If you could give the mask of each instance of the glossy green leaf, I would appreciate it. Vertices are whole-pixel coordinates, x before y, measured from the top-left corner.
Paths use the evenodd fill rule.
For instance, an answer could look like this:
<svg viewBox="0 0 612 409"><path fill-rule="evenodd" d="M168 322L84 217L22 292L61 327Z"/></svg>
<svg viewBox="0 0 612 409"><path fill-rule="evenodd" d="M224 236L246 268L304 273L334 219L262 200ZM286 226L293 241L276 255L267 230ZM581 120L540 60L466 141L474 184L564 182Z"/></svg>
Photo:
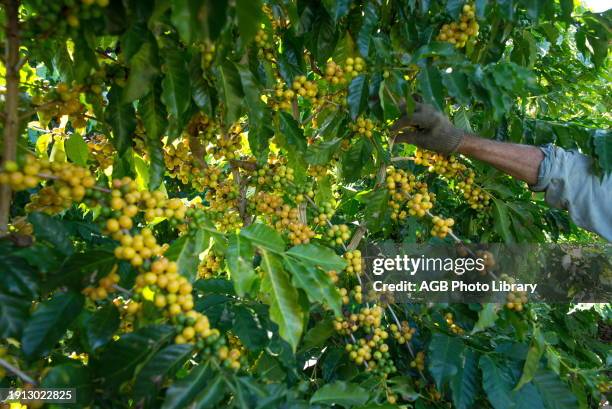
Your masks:
<svg viewBox="0 0 612 409"><path fill-rule="evenodd" d="M327 271L331 270L342 271L346 266L346 261L329 248L313 243L312 243L293 246L286 254L301 261L303 264L321 268Z"/></svg>
<svg viewBox="0 0 612 409"><path fill-rule="evenodd" d="M150 92L155 78L159 73L157 58L157 49L155 43L151 40L143 42L137 53L133 56L129 62L130 66L130 70L126 85L123 91L123 102L128 103L142 97Z"/></svg>
<svg viewBox="0 0 612 409"><path fill-rule="evenodd" d="M94 394L94 386L92 380L90 369L77 361L73 361L54 366L46 373L40 384L40 388L57 389L74 389L74 396L76 404L82 406L86 406L91 400Z"/></svg>
<svg viewBox="0 0 612 409"><path fill-rule="evenodd" d="M236 0L236 13L238 21L238 28L242 39L246 44L254 37L258 30L263 14L261 8L261 0Z"/></svg>
<svg viewBox="0 0 612 409"><path fill-rule="evenodd" d="M269 295L270 311L270 319L278 325L280 336L289 343L294 351L295 351L302 335L303 327L303 312L298 300L298 294L282 264L278 256L263 248L261 249L262 261L261 267L264 272L263 277L262 286L265 292Z"/></svg>
<svg viewBox="0 0 612 409"><path fill-rule="evenodd" d="M162 103L161 98L161 87L157 83L148 95L141 99L138 107L146 133L146 140L149 158L149 189L154 190L158 188L162 181L165 170L165 166L161 138L163 137L168 125L165 107Z"/></svg>
<svg viewBox="0 0 612 409"><path fill-rule="evenodd" d="M369 93L369 85L368 78L365 74L361 74L353 79L348 86L348 95L347 99L350 113L352 119L354 120L366 109Z"/></svg>
<svg viewBox="0 0 612 409"><path fill-rule="evenodd" d="M557 409L568 409L577 407L577 401L576 397L572 392L566 383L564 383L554 372L547 370L541 369L534 375L533 382L542 398L545 404L546 408Z"/></svg>
<svg viewBox="0 0 612 409"><path fill-rule="evenodd" d="M115 332L118 328L120 323L120 317L119 312L116 306L112 304L107 304L107 305L94 312L85 324L85 331L89 347L93 351L107 344L111 339Z"/></svg>
<svg viewBox="0 0 612 409"><path fill-rule="evenodd" d="M123 89L115 84L108 93L108 105L105 114L105 120L110 126L113 132L113 136L112 140L113 144L120 155L124 154L131 145L132 135L136 128L136 119L134 107L128 103L124 103L122 99Z"/></svg>
<svg viewBox="0 0 612 409"><path fill-rule="evenodd" d="M183 236L172 243L171 247L166 251L165 255L169 260L176 261L178 265L179 273L193 282L197 276L197 271L199 262L199 256L203 251L207 249L210 243L210 235L203 229L199 229L190 234Z"/></svg>
<svg viewBox="0 0 612 409"><path fill-rule="evenodd" d="M236 234L229 237L229 242L227 250L225 254L227 266L230 272L236 293L240 296L250 293L257 277L253 267L254 250L250 240L246 239L241 235Z"/></svg>
<svg viewBox="0 0 612 409"><path fill-rule="evenodd" d="M507 371L502 369L497 363L487 355L483 355L479 360L479 365L482 371L482 376L483 388L489 401L495 409L509 409L514 407L512 396L513 381Z"/></svg>
<svg viewBox="0 0 612 409"><path fill-rule="evenodd" d="M444 384L454 377L458 372L461 365L463 351L465 347L462 341L457 338L448 336L440 333L435 333L429 345L429 352L428 357L429 359L428 368L436 383L438 390Z"/></svg>
<svg viewBox="0 0 612 409"><path fill-rule="evenodd" d="M476 398L480 388L478 381L478 363L477 354L471 349L466 349L458 366L458 373L450 379L450 386L452 393L452 400L457 409L467 409L471 408Z"/></svg>
<svg viewBox="0 0 612 409"><path fill-rule="evenodd" d="M168 388L164 401L162 405L162 409L180 409L188 407L194 400L204 389L209 384L214 381L215 376L212 370L206 365L198 365L192 369L187 376L175 382Z"/></svg>
<svg viewBox="0 0 612 409"><path fill-rule="evenodd" d="M342 297L328 275L320 269L296 260L287 256L284 260L285 265L291 274L292 281L295 286L304 290L311 302L318 303L322 303L330 308L335 312L336 316L341 316Z"/></svg>
<svg viewBox="0 0 612 409"><path fill-rule="evenodd" d="M64 142L66 154L69 160L79 165L83 166L87 166L87 161L89 157L89 150L87 144L81 135L75 132Z"/></svg>
<svg viewBox="0 0 612 409"><path fill-rule="evenodd" d="M165 105L170 115L177 120L180 119L187 109L189 105L191 98L190 78L185 61L185 54L178 49L167 49L163 51L164 59L164 63L161 100Z"/></svg>
<svg viewBox="0 0 612 409"><path fill-rule="evenodd" d="M224 116L223 116L226 127L229 128L240 116L242 112L242 108L244 93L242 87L240 75L235 65L227 61L217 68L216 75L217 88L222 105Z"/></svg>
<svg viewBox="0 0 612 409"><path fill-rule="evenodd" d="M510 228L510 216L509 216L506 204L496 199L493 199L493 210L494 226L496 231L506 243L510 243L514 242L514 238L511 233Z"/></svg>
<svg viewBox="0 0 612 409"><path fill-rule="evenodd" d="M444 107L442 83L442 79L439 71L437 67L431 65L427 65L421 69L418 75L418 80L419 88L425 101L435 107L442 112L444 111Z"/></svg>
<svg viewBox="0 0 612 409"><path fill-rule="evenodd" d="M241 230L240 235L244 238L250 241L253 245L266 250L278 253L282 252L285 248L285 244L282 237L274 230L268 226L260 223L256 223Z"/></svg>
<svg viewBox="0 0 612 409"><path fill-rule="evenodd" d="M21 338L23 352L29 358L36 358L48 353L64 335L70 325L81 311L84 301L83 296L75 292L66 292L64 293L57 293L48 300L40 303L38 307L33 313L23 330L22 340Z"/></svg>
<svg viewBox="0 0 612 409"><path fill-rule="evenodd" d="M355 383L341 381L337 381L325 385L316 391L310 400L310 404L325 404L329 405L334 404L349 407L355 405L362 405L366 403L370 396L368 391Z"/></svg>
<svg viewBox="0 0 612 409"><path fill-rule="evenodd" d="M148 403L155 395L156 391L162 387L166 379L173 377L176 372L181 368L193 353L193 345L189 344L172 344L160 350L149 359L139 372L136 378L133 391L135 401L141 403Z"/></svg>
<svg viewBox="0 0 612 409"><path fill-rule="evenodd" d="M18 337L21 333L27 319L30 302L22 297L18 297L0 292L0 338Z"/></svg>
<svg viewBox="0 0 612 409"><path fill-rule="evenodd" d="M482 309L478 312L478 319L474 326L472 330L472 334L478 333L494 326L496 321L498 318L498 313L499 305L492 303L487 303L482 305Z"/></svg>

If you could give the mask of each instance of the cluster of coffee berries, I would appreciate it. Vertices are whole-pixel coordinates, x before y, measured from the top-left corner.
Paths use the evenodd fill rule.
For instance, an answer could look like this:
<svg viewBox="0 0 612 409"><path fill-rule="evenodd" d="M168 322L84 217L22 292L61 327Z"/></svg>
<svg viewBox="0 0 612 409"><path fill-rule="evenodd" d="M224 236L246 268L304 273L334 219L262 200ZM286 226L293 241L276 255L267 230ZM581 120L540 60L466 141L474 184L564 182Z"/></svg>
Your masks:
<svg viewBox="0 0 612 409"><path fill-rule="evenodd" d="M292 90L287 88L285 84L280 80L278 80L273 93L268 99L268 102L272 109L277 110L290 110L292 106L293 99L295 98L295 92Z"/></svg>
<svg viewBox="0 0 612 409"><path fill-rule="evenodd" d="M362 117L358 117L354 123L349 123L349 129L359 136L364 136L370 139L373 135L373 132L375 128L374 123L371 119Z"/></svg>
<svg viewBox="0 0 612 409"><path fill-rule="evenodd" d="M313 218L313 223L322 226L326 225L334 214L334 208L332 203L327 201L322 203L319 209L319 214Z"/></svg>
<svg viewBox="0 0 612 409"><path fill-rule="evenodd" d="M237 206L237 199L239 195L239 188L233 179L229 178L218 182L219 179L211 180L208 175L215 175L212 170L220 170L215 167L208 167L206 173L202 181L206 183L202 188L208 188L205 198L209 205L210 210L214 212L226 212Z"/></svg>
<svg viewBox="0 0 612 409"><path fill-rule="evenodd" d="M219 330L211 328L209 320L207 316L191 309L183 313L177 313L174 318L177 334L174 340L176 344L183 344L188 343L196 345L198 349L205 349L223 344L225 340L221 338ZM203 351L206 353L211 353L213 348ZM174 294L168 294L169 297Z"/></svg>
<svg viewBox="0 0 612 409"><path fill-rule="evenodd" d="M82 293L87 296L93 301L97 301L105 299L109 296L108 295L116 291L115 286L120 282L120 277L117 273L117 265L115 265L109 274L99 279L96 286L89 286L84 289Z"/></svg>
<svg viewBox="0 0 612 409"><path fill-rule="evenodd" d="M115 150L113 146L110 142L107 137L101 134L97 134L87 141L87 145L90 153L97 165L101 169L106 169L112 165L114 158L113 158Z"/></svg>
<svg viewBox="0 0 612 409"><path fill-rule="evenodd" d="M392 220L404 220L408 215L407 211L402 209L402 207L408 197L413 190L419 186L419 182L416 181L415 175L402 169L397 169L393 167L387 167L386 185L389 192L389 206L391 210L391 214L390 216Z"/></svg>
<svg viewBox="0 0 612 409"><path fill-rule="evenodd" d="M349 291L345 288L341 288L338 290L341 297L342 302L344 305L348 305L350 302Z"/></svg>
<svg viewBox="0 0 612 409"><path fill-rule="evenodd" d="M599 381L597 384L597 388L599 392L603 394L607 394L611 392L612 390L612 382L609 380L604 379L604 380ZM0 378L1 380L1 375Z"/></svg>
<svg viewBox="0 0 612 409"><path fill-rule="evenodd" d="M362 73L365 69L365 61L360 57L356 57L354 58L348 57L345 62L345 66L344 70L349 74L354 77Z"/></svg>
<svg viewBox="0 0 612 409"><path fill-rule="evenodd" d="M312 102L316 102L318 91L317 84L313 81L309 81L305 75L300 75L295 78L292 83L292 88L295 92L298 95L308 99Z"/></svg>
<svg viewBox="0 0 612 409"><path fill-rule="evenodd" d="M416 332L416 328L411 328L407 321L402 321L399 327L395 324L391 324L389 328L393 337L397 342L397 343L401 345L411 341L413 336Z"/></svg>
<svg viewBox="0 0 612 409"><path fill-rule="evenodd" d="M455 184L472 209L482 209L489 205L490 198L489 194L479 187L474 184L475 177L475 173L465 165L457 160L454 156L448 157L432 152L418 149L415 153L415 164L426 166L428 167L429 172L435 173L449 180L456 180Z"/></svg>
<svg viewBox="0 0 612 409"><path fill-rule="evenodd" d="M200 50L202 54L201 66L205 69L211 66L215 54L216 48L215 44L207 40L200 45Z"/></svg>
<svg viewBox="0 0 612 409"><path fill-rule="evenodd" d="M291 242L295 245L307 243L315 236L315 232L306 224L301 222L299 218L299 210L284 203L283 199L278 195L260 191L255 196L256 210L264 215L268 217L268 221L274 226L276 230L283 233L289 230L288 237Z"/></svg>
<svg viewBox="0 0 612 409"><path fill-rule="evenodd" d="M256 181L259 186L260 187L281 192L286 190L294 181L294 169L278 161L270 161L256 171Z"/></svg>
<svg viewBox="0 0 612 409"><path fill-rule="evenodd" d="M455 323L453 315L450 311L449 313L446 313L444 317L447 324L448 325L451 332L458 335L462 335L464 332L463 328L462 328Z"/></svg>
<svg viewBox="0 0 612 409"><path fill-rule="evenodd" d="M337 245L341 245L350 239L351 236L349 227L344 224L340 225L334 225L330 226L327 232L328 237Z"/></svg>
<svg viewBox="0 0 612 409"><path fill-rule="evenodd" d="M433 207L433 193L426 192L422 193L417 193L410 197L410 198L407 202L408 214L412 216L422 217L426 215L429 210Z"/></svg>
<svg viewBox="0 0 612 409"><path fill-rule="evenodd" d="M238 370L242 367L241 360L242 355L240 349L236 348L231 348L231 350L228 346L224 345L217 349L217 357L222 361L224 366L234 370Z"/></svg>
<svg viewBox="0 0 612 409"><path fill-rule="evenodd" d="M363 300L362 286L358 285L351 290L350 294L355 301L356 303L361 304Z"/></svg>
<svg viewBox="0 0 612 409"><path fill-rule="evenodd" d="M433 216L432 219L433 226L431 230L431 234L433 237L437 237L442 239L446 237L452 231L452 227L454 224L454 218L449 218L445 219L438 216Z"/></svg>
<svg viewBox="0 0 612 409"><path fill-rule="evenodd" d="M422 371L425 369L425 353L422 351L418 351L413 361L411 361L410 365L412 368L416 368L417 370Z"/></svg>
<svg viewBox="0 0 612 409"><path fill-rule="evenodd" d="M356 249L357 250L348 251L343 255L347 263L346 272L350 274L360 275L362 271L363 267L363 263L361 255L361 251Z"/></svg>
<svg viewBox="0 0 612 409"><path fill-rule="evenodd" d="M239 124L234 124L231 128L229 133L224 137L217 138L210 151L215 159L219 160L223 159L230 160L238 158L240 150L242 149L242 139L247 136L243 132L243 127Z"/></svg>
<svg viewBox="0 0 612 409"><path fill-rule="evenodd" d="M484 266L484 268L478 272L482 275L486 275L488 271L489 271L495 267L496 263L495 256L490 251L484 250L478 250L475 254L477 257L482 259L482 262Z"/></svg>
<svg viewBox="0 0 612 409"><path fill-rule="evenodd" d="M258 55L264 58L269 61L274 61L274 48L273 35L269 34L264 28L259 29L254 38L256 45L258 49Z"/></svg>
<svg viewBox="0 0 612 409"><path fill-rule="evenodd" d="M108 219L106 226L106 230L110 233L118 232L120 236L118 238L120 245L114 249L114 254L117 259L129 261L132 266L137 267L142 266L146 260L156 256L160 256L164 253L164 248L158 244L156 239L152 232L149 228L142 228L141 233L133 236L129 234L123 234L118 230L114 230L123 226L131 225L132 221L128 216L123 215L116 219Z"/></svg>
<svg viewBox="0 0 612 409"><path fill-rule="evenodd" d="M326 166L320 165L310 165L308 169L308 175L315 178L319 179L324 177L326 176L328 172L328 168Z"/></svg>
<svg viewBox="0 0 612 409"><path fill-rule="evenodd" d="M506 305L505 303L506 308L519 312L523 311L525 305L528 301L528 297L527 292L521 291L517 291L515 292L508 292L506 299Z"/></svg>
<svg viewBox="0 0 612 409"><path fill-rule="evenodd" d="M475 18L475 9L474 5L466 4L463 7L459 22L453 22L449 24L444 24L441 29L437 37L437 40L449 42L449 43L454 45L458 48L463 48L470 37L477 37L479 26Z"/></svg>
<svg viewBox="0 0 612 409"><path fill-rule="evenodd" d="M355 344L347 344L345 349L349 354L349 358L358 365L363 365L367 367L367 371L382 375L388 375L397 371L389 352L389 346L384 341L389 337L388 333L380 328L375 328L372 333L367 335L363 338L358 339Z"/></svg>
<svg viewBox="0 0 612 409"><path fill-rule="evenodd" d="M327 62L325 69L325 79L331 83L331 84L336 85L340 84L341 85L346 83L346 79L344 71L340 65L331 60Z"/></svg>
<svg viewBox="0 0 612 409"><path fill-rule="evenodd" d="M206 143L215 143L216 139L216 134L218 130L218 125L210 118L206 115L198 111L190 120L186 127L186 136L200 140Z"/></svg>
<svg viewBox="0 0 612 409"><path fill-rule="evenodd" d="M222 269L223 257L214 253L213 251L209 251L206 255L201 261L198 266L198 276L203 279L209 279L218 276Z"/></svg>
<svg viewBox="0 0 612 409"><path fill-rule="evenodd" d="M170 177L178 179L184 184L189 184L192 178L197 177L200 173L201 169L198 169L198 164L193 157L191 151L188 136L170 143L164 147L164 160L168 173Z"/></svg>
<svg viewBox="0 0 612 409"><path fill-rule="evenodd" d="M72 124L74 128L83 128L86 124L86 120L85 116L87 109L84 104L80 101L80 93L86 90L82 85L72 84L71 86L62 82L57 84L54 88L41 95L37 95L33 98L33 102L37 107L37 111L42 122L45 123L52 118L57 118L66 115L70 117Z"/></svg>

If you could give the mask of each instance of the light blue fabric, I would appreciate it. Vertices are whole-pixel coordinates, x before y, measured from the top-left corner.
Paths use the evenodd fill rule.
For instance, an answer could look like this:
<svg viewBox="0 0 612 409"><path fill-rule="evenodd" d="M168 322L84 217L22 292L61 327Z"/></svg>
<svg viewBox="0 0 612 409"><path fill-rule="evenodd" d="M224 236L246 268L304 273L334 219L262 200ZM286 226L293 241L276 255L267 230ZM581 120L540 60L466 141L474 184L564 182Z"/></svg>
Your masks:
<svg viewBox="0 0 612 409"><path fill-rule="evenodd" d="M571 217L575 224L583 228L596 233L612 242L612 175L608 175L602 178L594 173L592 159L576 151L563 149L549 144L540 148L545 156L540 166L537 185L530 187L535 191L545 191L545 200L552 207L568 210Z"/></svg>

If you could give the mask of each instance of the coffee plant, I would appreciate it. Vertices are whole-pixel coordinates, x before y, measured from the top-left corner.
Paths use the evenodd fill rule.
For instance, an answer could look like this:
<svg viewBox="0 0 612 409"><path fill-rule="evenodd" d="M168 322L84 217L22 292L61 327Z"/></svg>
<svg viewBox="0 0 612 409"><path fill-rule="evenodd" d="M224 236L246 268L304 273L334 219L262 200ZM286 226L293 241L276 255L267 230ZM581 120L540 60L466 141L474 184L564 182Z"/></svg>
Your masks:
<svg viewBox="0 0 612 409"><path fill-rule="evenodd" d="M1 125L3 134L0 188L0 388L76 388L76 408L429 408L562 409L597 408L610 392L610 306L530 303L524 293L508 293L505 304L396 303L392 294L375 298L363 283L365 242L416 243L589 243L600 239L572 224L565 212L547 207L541 194L487 166L456 154L448 157L397 142L389 127L421 99L447 114L459 128L496 140L535 144L553 143L591 155L600 175L612 170L609 67L610 15L591 13L570 0L436 1L272 0L3 0L2 5ZM61 407L36 400L26 407Z"/></svg>

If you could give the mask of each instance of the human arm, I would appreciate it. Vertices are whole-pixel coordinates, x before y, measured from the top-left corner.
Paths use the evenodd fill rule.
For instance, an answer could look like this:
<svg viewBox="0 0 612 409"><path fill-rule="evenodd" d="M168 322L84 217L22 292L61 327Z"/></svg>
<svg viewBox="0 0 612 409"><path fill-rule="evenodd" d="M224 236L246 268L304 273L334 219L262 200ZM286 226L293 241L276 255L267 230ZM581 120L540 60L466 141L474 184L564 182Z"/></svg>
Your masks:
<svg viewBox="0 0 612 409"><path fill-rule="evenodd" d="M395 141L411 143L444 154L457 152L487 163L516 178L527 182L533 191L545 191L546 202L553 207L568 210L573 221L579 226L599 234L612 242L612 174L602 178L592 172L592 159L575 151L567 151L551 145L540 147L507 143L485 139L458 129L443 115L428 105L418 103L412 117L404 116L395 123L392 129L395 134Z"/></svg>

